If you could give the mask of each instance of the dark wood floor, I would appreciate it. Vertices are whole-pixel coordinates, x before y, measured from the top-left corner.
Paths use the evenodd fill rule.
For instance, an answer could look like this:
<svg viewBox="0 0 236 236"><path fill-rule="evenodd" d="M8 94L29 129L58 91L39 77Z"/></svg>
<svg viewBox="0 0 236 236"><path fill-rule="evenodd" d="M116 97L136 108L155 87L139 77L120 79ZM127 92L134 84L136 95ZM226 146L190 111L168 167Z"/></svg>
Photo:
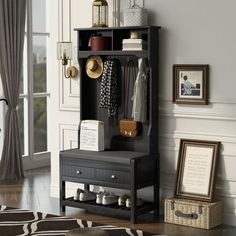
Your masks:
<svg viewBox="0 0 236 236"><path fill-rule="evenodd" d="M5 181L0 183L0 204L19 208L32 210L56 214L61 214L59 207L59 199L50 197L50 168L44 168L42 169L38 169L26 172L26 176L24 180L18 181ZM81 209L67 207L65 214L70 217L75 217L101 223L140 229L152 233L173 236L185 236L189 235L194 236L236 236L236 227L220 226L212 230L205 230L163 223L162 218L153 220L152 214L144 215L139 218L140 223L133 225L131 225L128 219L113 218L111 217L91 214Z"/></svg>

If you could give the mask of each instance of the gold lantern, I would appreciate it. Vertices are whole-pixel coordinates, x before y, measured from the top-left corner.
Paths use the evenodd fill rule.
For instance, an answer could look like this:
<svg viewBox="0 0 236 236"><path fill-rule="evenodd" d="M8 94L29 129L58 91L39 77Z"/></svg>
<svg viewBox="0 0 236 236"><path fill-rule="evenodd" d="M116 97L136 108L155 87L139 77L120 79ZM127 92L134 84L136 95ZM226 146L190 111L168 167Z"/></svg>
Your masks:
<svg viewBox="0 0 236 236"><path fill-rule="evenodd" d="M95 27L108 27L108 4L106 0L94 0L92 8L92 26Z"/></svg>

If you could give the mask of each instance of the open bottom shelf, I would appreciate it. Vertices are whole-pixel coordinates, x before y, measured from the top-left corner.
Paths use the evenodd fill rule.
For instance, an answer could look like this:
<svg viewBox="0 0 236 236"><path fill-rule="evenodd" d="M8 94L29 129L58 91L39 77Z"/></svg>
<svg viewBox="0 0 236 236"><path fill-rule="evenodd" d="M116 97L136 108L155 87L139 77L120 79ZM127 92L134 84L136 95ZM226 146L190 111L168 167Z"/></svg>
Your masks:
<svg viewBox="0 0 236 236"><path fill-rule="evenodd" d="M94 212L101 212L108 213L125 216L130 217L131 213L131 208L128 208L124 206L120 206L116 203L108 205L105 205L97 204L95 200L89 201L74 201L73 197L71 197L64 200L62 200L62 205L86 209L89 211ZM139 215L155 210L155 204L153 203L148 202L144 202L143 205L137 207L137 215Z"/></svg>

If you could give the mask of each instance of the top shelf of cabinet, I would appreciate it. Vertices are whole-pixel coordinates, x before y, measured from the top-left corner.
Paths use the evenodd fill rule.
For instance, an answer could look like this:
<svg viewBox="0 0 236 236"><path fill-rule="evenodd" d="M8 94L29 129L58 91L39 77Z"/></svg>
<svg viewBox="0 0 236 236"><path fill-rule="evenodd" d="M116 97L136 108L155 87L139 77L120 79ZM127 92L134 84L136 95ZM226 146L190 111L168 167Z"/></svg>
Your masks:
<svg viewBox="0 0 236 236"><path fill-rule="evenodd" d="M76 28L75 30L78 34L78 58L85 58L91 55L118 56L127 56L148 57L151 45L151 32L157 31L162 27L156 26L138 26L134 27L118 27L112 28L108 27L98 28ZM129 50L125 51L122 50L122 43L123 39L129 39L131 32L135 32L134 31L138 33L140 39L141 39L145 42L147 46L145 50L139 51L135 50L133 51ZM107 50L101 51L92 51L90 47L90 41L91 37L97 35L110 38L110 46Z"/></svg>
<svg viewBox="0 0 236 236"><path fill-rule="evenodd" d="M113 31L126 30L140 30L157 29L161 29L161 27L159 26L127 26L125 27L98 27L82 28L76 28L73 30L78 31L92 31L97 30L108 31L115 30Z"/></svg>

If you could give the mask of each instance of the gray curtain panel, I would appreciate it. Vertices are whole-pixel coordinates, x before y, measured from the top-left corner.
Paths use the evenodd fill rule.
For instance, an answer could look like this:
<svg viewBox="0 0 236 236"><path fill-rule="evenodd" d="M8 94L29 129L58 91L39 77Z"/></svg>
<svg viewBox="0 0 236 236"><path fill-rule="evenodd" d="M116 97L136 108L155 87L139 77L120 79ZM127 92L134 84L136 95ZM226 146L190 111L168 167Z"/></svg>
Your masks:
<svg viewBox="0 0 236 236"><path fill-rule="evenodd" d="M0 0L0 75L2 80L4 95L8 102L8 110L6 116L6 125L3 148L0 166L0 180L13 179L18 179L24 177L24 174L22 166L22 158L20 142L19 127L17 107L19 95L19 86L23 71L23 52L25 28L26 4L26 0Z"/></svg>

